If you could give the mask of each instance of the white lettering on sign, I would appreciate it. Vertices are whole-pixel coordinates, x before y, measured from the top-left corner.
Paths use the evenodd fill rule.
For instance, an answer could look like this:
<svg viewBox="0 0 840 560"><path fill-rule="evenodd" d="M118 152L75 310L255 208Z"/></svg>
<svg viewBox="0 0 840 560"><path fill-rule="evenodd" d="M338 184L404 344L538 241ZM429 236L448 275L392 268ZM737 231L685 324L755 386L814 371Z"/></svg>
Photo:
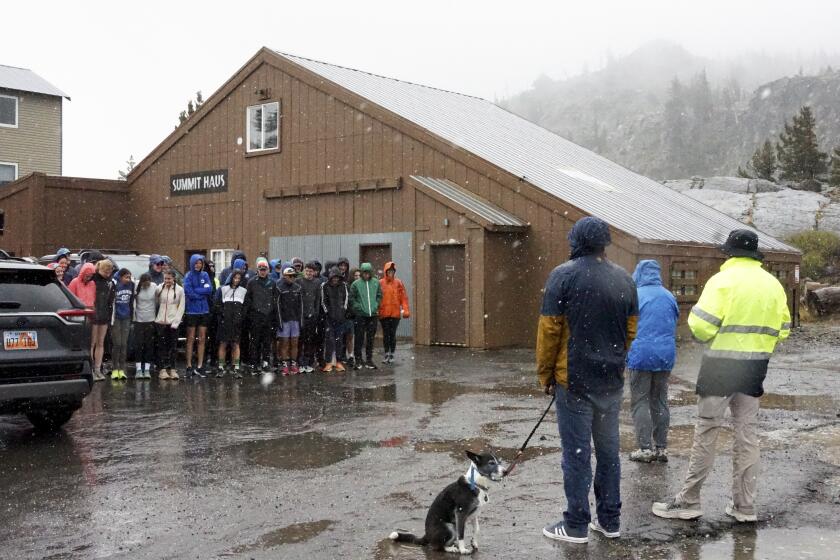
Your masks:
<svg viewBox="0 0 840 560"><path fill-rule="evenodd" d="M175 175L171 176L170 181L170 194L174 196L185 195L214 193L217 192L226 192L228 185L228 170L217 170Z"/></svg>
<svg viewBox="0 0 840 560"><path fill-rule="evenodd" d="M445 271L448 272L454 272L456 267L453 265L445 265Z"/></svg>

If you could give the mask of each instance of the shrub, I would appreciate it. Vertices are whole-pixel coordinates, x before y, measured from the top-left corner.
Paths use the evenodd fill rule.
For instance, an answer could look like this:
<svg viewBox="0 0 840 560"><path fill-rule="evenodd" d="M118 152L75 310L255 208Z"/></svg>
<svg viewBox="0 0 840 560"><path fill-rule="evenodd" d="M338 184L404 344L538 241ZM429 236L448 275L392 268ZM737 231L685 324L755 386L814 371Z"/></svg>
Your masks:
<svg viewBox="0 0 840 560"><path fill-rule="evenodd" d="M787 241L792 245L800 249L803 254L801 266L802 277L809 277L816 280L835 270L840 262L840 236L832 232L826 231L804 231L790 237Z"/></svg>

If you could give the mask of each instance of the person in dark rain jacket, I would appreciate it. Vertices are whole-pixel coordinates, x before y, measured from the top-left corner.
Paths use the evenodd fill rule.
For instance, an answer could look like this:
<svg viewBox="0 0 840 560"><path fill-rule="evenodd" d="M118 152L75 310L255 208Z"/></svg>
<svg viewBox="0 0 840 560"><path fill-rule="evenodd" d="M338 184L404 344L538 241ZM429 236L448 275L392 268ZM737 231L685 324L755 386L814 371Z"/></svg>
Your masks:
<svg viewBox="0 0 840 560"><path fill-rule="evenodd" d="M590 528L612 538L619 536L621 502L620 497L619 414L622 399L626 353L635 337L638 314L637 291L629 274L606 258L605 249L611 241L608 224L598 218L586 217L575 223L568 236L571 250L570 260L554 269L546 282L537 336L537 370L539 382L547 394L553 394L563 451L562 460L563 477L567 506L563 519L545 527L542 534L552 539L576 543L587 543ZM589 495L592 479L591 446L594 441L597 464L595 478L597 520L590 516Z"/></svg>
<svg viewBox="0 0 840 560"><path fill-rule="evenodd" d="M674 295L662 286L660 264L654 260L644 260L639 262L633 275L637 288L639 303L639 319L637 335L628 354L627 364L630 376L631 394L631 406L638 448L629 455L631 460L642 462L660 461L667 462L667 435L669 427L668 390L668 379L676 357L676 327L679 316L679 309Z"/></svg>
<svg viewBox="0 0 840 560"><path fill-rule="evenodd" d="M312 373L317 365L317 357L318 350L317 343L321 316L321 282L317 275L318 273L315 262L310 262L305 265L303 278L297 278L296 283L300 286L303 305L300 347L301 345L300 360L301 372Z"/></svg>
<svg viewBox="0 0 840 560"><path fill-rule="evenodd" d="M324 317L325 331L325 364L322 370L326 374L334 370L340 373L345 371L345 367L339 360L341 349L344 344L344 332L349 304L349 290L341 275L340 271L335 265L329 268L329 280L321 284L321 305Z"/></svg>
<svg viewBox="0 0 840 560"><path fill-rule="evenodd" d="M219 276L220 285L226 285L233 270L238 269L243 271L245 280L249 279L247 263L247 255L243 252L238 250L233 252L229 267L224 268ZM243 261L241 266L237 266L237 261L239 260Z"/></svg>
<svg viewBox="0 0 840 560"><path fill-rule="evenodd" d="M252 375L256 375L261 371L268 371L271 348L272 331L275 321L276 313L277 291L276 285L269 276L269 262L264 258L258 258L257 263L257 275L248 282L245 303L245 307L250 337L249 352L249 358L251 362Z"/></svg>

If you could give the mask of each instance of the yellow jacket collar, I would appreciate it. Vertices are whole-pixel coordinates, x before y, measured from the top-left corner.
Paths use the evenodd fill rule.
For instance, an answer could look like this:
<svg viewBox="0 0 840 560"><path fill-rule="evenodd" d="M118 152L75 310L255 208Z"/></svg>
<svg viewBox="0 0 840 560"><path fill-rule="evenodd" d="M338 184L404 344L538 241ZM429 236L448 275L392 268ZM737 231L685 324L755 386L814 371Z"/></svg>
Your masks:
<svg viewBox="0 0 840 560"><path fill-rule="evenodd" d="M747 257L732 257L727 259L724 263L720 268L721 271L727 270L728 268L739 267L761 267L762 264L761 261Z"/></svg>

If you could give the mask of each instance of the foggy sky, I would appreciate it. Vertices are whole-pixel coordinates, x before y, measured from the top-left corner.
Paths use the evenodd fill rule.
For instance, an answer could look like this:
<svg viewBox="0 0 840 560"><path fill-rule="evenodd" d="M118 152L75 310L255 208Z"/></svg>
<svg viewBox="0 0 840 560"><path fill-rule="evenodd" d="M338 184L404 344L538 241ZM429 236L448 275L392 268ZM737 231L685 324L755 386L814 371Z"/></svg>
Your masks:
<svg viewBox="0 0 840 560"><path fill-rule="evenodd" d="M829 0L734 0L697 3L666 1L472 1L445 0L402 1L234 2L169 2L119 2L30 2L3 5L2 17L7 23L0 34L0 64L30 68L70 95L73 100L64 104L64 175L115 178L131 153L139 161L172 131L189 98L200 88L206 99L262 46L389 76L492 99L507 97L527 88L542 73L557 79L601 66L608 55L621 56L648 41L661 38L678 42L697 55L723 58L746 51L784 53L840 52L840 2Z"/></svg>

